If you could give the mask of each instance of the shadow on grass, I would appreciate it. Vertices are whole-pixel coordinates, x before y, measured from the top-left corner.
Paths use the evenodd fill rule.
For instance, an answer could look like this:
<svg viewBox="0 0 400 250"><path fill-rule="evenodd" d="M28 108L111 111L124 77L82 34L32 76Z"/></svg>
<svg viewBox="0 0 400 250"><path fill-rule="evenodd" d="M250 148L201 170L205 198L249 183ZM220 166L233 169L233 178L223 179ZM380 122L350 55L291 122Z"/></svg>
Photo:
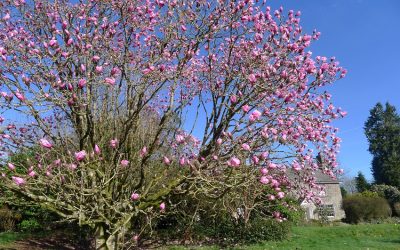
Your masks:
<svg viewBox="0 0 400 250"><path fill-rule="evenodd" d="M68 233L61 231L51 231L47 232L41 232L40 234L36 234L26 235L20 238L15 241L4 246L0 245L0 249L13 250L33 250L46 249L69 250L77 250L90 249L90 246L88 242L81 242L72 235Z"/></svg>

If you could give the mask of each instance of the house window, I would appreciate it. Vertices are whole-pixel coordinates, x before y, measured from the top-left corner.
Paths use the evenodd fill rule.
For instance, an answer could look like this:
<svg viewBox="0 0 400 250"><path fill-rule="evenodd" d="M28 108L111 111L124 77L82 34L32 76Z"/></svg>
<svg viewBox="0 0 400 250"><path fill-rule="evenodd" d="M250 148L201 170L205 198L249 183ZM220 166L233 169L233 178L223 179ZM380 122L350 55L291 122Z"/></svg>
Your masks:
<svg viewBox="0 0 400 250"><path fill-rule="evenodd" d="M323 204L318 207L318 211L319 215L323 216L334 217L335 215L334 208L333 204Z"/></svg>

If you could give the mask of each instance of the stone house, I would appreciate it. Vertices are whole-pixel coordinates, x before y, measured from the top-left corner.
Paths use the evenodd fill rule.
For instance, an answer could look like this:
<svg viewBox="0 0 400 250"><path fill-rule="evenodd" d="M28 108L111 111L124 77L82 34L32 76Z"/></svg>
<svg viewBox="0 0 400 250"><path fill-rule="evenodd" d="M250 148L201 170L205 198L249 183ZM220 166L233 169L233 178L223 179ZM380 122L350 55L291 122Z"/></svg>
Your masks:
<svg viewBox="0 0 400 250"><path fill-rule="evenodd" d="M311 202L307 202L306 200L302 201L300 205L305 211L305 218L308 220L319 219L323 213L327 218L327 219L332 221L341 219L345 217L345 213L342 207L342 197L339 182L338 180L334 180L329 177L321 172L316 172L315 176L317 180L317 184L325 187L325 191L320 192L319 196L322 200L322 204L318 205Z"/></svg>

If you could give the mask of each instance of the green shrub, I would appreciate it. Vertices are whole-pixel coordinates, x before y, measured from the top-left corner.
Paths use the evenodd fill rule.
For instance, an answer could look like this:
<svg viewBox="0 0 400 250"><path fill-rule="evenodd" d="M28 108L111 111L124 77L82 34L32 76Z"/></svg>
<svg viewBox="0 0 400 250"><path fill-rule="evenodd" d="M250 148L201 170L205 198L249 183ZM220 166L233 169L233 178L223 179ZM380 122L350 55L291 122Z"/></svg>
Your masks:
<svg viewBox="0 0 400 250"><path fill-rule="evenodd" d="M384 198L388 200L391 204L393 204L397 202L400 202L400 191L395 187L387 185L375 185L373 186L372 186L371 190L377 193L378 193L379 196Z"/></svg>
<svg viewBox="0 0 400 250"><path fill-rule="evenodd" d="M18 213L8 208L8 206L4 205L0 209L0 232L3 231L13 231L16 227L17 222L21 219L21 214Z"/></svg>
<svg viewBox="0 0 400 250"><path fill-rule="evenodd" d="M400 202L397 202L393 204L393 213L397 215L398 216L400 216Z"/></svg>
<svg viewBox="0 0 400 250"><path fill-rule="evenodd" d="M347 197L343 201L343 208L345 212L346 216L346 221L350 223L358 223L364 221L369 221L379 219L377 220L388 218L391 214L391 209L388 203L384 198L380 197L371 197L359 195L355 195Z"/></svg>
<svg viewBox="0 0 400 250"><path fill-rule="evenodd" d="M372 190L378 193L379 196L385 198L389 203L392 209L392 214L398 216L400 216L400 209L399 205L396 205L396 203L400 203L400 192L397 187L386 185L374 185L373 187L372 185Z"/></svg>
<svg viewBox="0 0 400 250"><path fill-rule="evenodd" d="M217 218L202 219L195 225L194 230L197 234L204 236L207 238L211 238L218 243L224 245L236 244L238 243L242 244L255 243L263 241L279 241L287 238L289 234L292 223L287 221L279 222L274 219L257 216L252 218L246 223L240 219L237 220L226 214L220 216Z"/></svg>
<svg viewBox="0 0 400 250"><path fill-rule="evenodd" d="M13 216L13 215L12 211L7 208L1 208L0 211L0 231L13 231L15 227L16 222Z"/></svg>
<svg viewBox="0 0 400 250"><path fill-rule="evenodd" d="M380 197L378 193L373 191L366 190L358 194L355 195L360 195L364 197Z"/></svg>
<svg viewBox="0 0 400 250"><path fill-rule="evenodd" d="M24 220L19 224L19 228L21 231L32 232L37 231L42 229L42 227L40 223L35 219L31 218L33 219Z"/></svg>

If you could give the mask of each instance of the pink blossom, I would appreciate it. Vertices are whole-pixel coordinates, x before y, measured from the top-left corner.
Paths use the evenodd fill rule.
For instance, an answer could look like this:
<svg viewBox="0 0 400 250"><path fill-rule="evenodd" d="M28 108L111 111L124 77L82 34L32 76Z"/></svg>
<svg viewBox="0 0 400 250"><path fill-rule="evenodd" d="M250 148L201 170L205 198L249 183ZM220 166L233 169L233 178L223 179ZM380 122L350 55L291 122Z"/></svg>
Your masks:
<svg viewBox="0 0 400 250"><path fill-rule="evenodd" d="M52 38L49 43L49 46L53 47L57 45L57 40L54 38Z"/></svg>
<svg viewBox="0 0 400 250"><path fill-rule="evenodd" d="M75 170L77 167L77 165L73 163L69 164L68 163L67 167L72 170ZM50 172L48 172L49 174L47 175L51 175Z"/></svg>
<svg viewBox="0 0 400 250"><path fill-rule="evenodd" d="M262 114L260 111L256 110L254 110L251 115L252 116L256 119L256 120L260 118Z"/></svg>
<svg viewBox="0 0 400 250"><path fill-rule="evenodd" d="M19 177L12 176L12 180L14 181L16 185L20 186L24 184L25 184L25 180L23 178Z"/></svg>
<svg viewBox="0 0 400 250"><path fill-rule="evenodd" d="M83 88L86 86L86 80L84 79L80 79L78 82L78 88L82 89Z"/></svg>
<svg viewBox="0 0 400 250"><path fill-rule="evenodd" d="M263 184L268 184L269 183L269 179L265 176L262 176L260 179L260 183Z"/></svg>
<svg viewBox="0 0 400 250"><path fill-rule="evenodd" d="M256 76L254 74L250 74L248 77L248 79L250 82L251 83L255 83L256 81Z"/></svg>
<svg viewBox="0 0 400 250"><path fill-rule="evenodd" d="M75 152L75 158L77 161L81 161L85 159L86 157L86 152L85 150L81 150L83 151Z"/></svg>
<svg viewBox="0 0 400 250"><path fill-rule="evenodd" d="M181 30L185 32L187 29L185 25L181 25Z"/></svg>
<svg viewBox="0 0 400 250"><path fill-rule="evenodd" d="M221 138L218 138L217 141L217 145L221 145L223 141Z"/></svg>
<svg viewBox="0 0 400 250"><path fill-rule="evenodd" d="M132 193L131 196L131 200L135 201L139 199L140 197L141 196L137 193Z"/></svg>
<svg viewBox="0 0 400 250"><path fill-rule="evenodd" d="M7 164L9 169L13 171L15 170L15 168L14 164L10 163Z"/></svg>
<svg viewBox="0 0 400 250"><path fill-rule="evenodd" d="M301 170L301 166L298 162L294 161L293 164L293 169L296 171L300 171Z"/></svg>
<svg viewBox="0 0 400 250"><path fill-rule="evenodd" d="M15 96L21 101L25 101L26 99L24 95L18 91L15 93Z"/></svg>
<svg viewBox="0 0 400 250"><path fill-rule="evenodd" d="M112 139L110 142L111 149L112 148L114 149L117 148L118 144L118 140L116 139Z"/></svg>
<svg viewBox="0 0 400 250"><path fill-rule="evenodd" d="M268 172L267 168L261 168L260 171L261 174L264 175L268 174Z"/></svg>
<svg viewBox="0 0 400 250"><path fill-rule="evenodd" d="M160 207L160 210L163 211L165 210L166 206L167 205L163 202L162 202L159 207Z"/></svg>
<svg viewBox="0 0 400 250"><path fill-rule="evenodd" d="M98 74L103 72L103 67L101 66L96 66L95 68L95 72L98 73Z"/></svg>
<svg viewBox="0 0 400 250"><path fill-rule="evenodd" d="M228 160L228 163L227 161L228 166L235 167L241 166L240 165L241 161L237 158L236 157L232 157L232 158Z"/></svg>
<svg viewBox="0 0 400 250"><path fill-rule="evenodd" d="M237 102L237 98L236 95L232 95L230 96L230 100L232 103L236 103Z"/></svg>
<svg viewBox="0 0 400 250"><path fill-rule="evenodd" d="M247 104L243 106L242 109L246 114L250 109L249 104L248 106Z"/></svg>
<svg viewBox="0 0 400 250"><path fill-rule="evenodd" d="M241 148L245 151L250 151L251 150L250 147L247 143L243 143L241 146Z"/></svg>
<svg viewBox="0 0 400 250"><path fill-rule="evenodd" d="M181 166L185 166L186 165L186 161L185 157L181 157L179 161L179 163Z"/></svg>
<svg viewBox="0 0 400 250"><path fill-rule="evenodd" d="M101 154L101 151L98 145L96 144L94 147L94 153L98 155Z"/></svg>
<svg viewBox="0 0 400 250"><path fill-rule="evenodd" d="M176 141L178 144L183 143L185 139L183 135L176 135L175 140L176 138Z"/></svg>
<svg viewBox="0 0 400 250"><path fill-rule="evenodd" d="M100 59L100 57L96 55L92 57L92 61L94 62L98 62Z"/></svg>
<svg viewBox="0 0 400 250"><path fill-rule="evenodd" d="M277 198L280 199L284 198L285 194L284 192L278 192L277 194Z"/></svg>
<svg viewBox="0 0 400 250"><path fill-rule="evenodd" d="M119 74L120 70L118 67L114 67L111 71L111 75L114 76L118 74Z"/></svg>
<svg viewBox="0 0 400 250"><path fill-rule="evenodd" d="M259 162L259 158L257 156L253 155L252 158L252 160L253 164L257 165Z"/></svg>
<svg viewBox="0 0 400 250"><path fill-rule="evenodd" d="M120 164L121 164L122 167L127 167L129 165L129 161L127 160L121 160Z"/></svg>
<svg viewBox="0 0 400 250"><path fill-rule="evenodd" d="M145 145L140 151L140 156L143 157L146 155L147 155L147 148Z"/></svg>
<svg viewBox="0 0 400 250"><path fill-rule="evenodd" d="M10 18L10 14L8 11L5 16L4 14L4 17L2 18L4 21L8 21Z"/></svg>
<svg viewBox="0 0 400 250"><path fill-rule="evenodd" d="M171 161L168 157L164 156L163 159L163 163L167 165L170 165L171 163Z"/></svg>
<svg viewBox="0 0 400 250"><path fill-rule="evenodd" d="M116 81L115 78L112 78L109 77L105 78L105 83L112 86L115 85Z"/></svg>
<svg viewBox="0 0 400 250"><path fill-rule="evenodd" d="M271 169L276 169L277 167L278 166L274 163L270 162L268 164L268 168Z"/></svg>
<svg viewBox="0 0 400 250"><path fill-rule="evenodd" d="M272 201L276 199L274 195L269 195L268 198L268 200Z"/></svg>
<svg viewBox="0 0 400 250"><path fill-rule="evenodd" d="M53 145L46 139L43 138L39 140L40 145L45 148L50 149L51 149Z"/></svg>
<svg viewBox="0 0 400 250"><path fill-rule="evenodd" d="M33 171L31 171L27 174L31 177L35 177L36 173L36 172L32 170Z"/></svg>
<svg viewBox="0 0 400 250"><path fill-rule="evenodd" d="M267 159L267 158L269 154L268 152L263 152L261 155L262 160L263 159Z"/></svg>

